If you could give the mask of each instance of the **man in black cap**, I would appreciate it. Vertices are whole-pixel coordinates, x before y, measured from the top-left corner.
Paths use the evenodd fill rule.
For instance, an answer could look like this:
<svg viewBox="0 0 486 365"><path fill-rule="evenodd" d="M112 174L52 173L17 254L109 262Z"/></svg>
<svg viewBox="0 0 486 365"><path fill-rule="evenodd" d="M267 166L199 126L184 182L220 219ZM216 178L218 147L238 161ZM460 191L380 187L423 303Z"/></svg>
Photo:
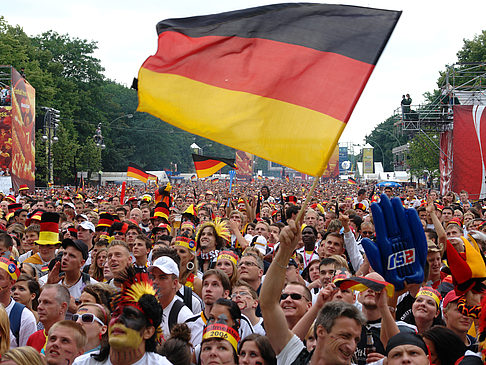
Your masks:
<svg viewBox="0 0 486 365"><path fill-rule="evenodd" d="M88 246L81 240L67 238L62 241L62 246L64 250L62 254L62 258L54 266L50 271L47 277L47 283L59 283L65 285L74 299L79 299L83 289L87 284L93 284L98 283L87 274L80 271L88 257Z"/></svg>

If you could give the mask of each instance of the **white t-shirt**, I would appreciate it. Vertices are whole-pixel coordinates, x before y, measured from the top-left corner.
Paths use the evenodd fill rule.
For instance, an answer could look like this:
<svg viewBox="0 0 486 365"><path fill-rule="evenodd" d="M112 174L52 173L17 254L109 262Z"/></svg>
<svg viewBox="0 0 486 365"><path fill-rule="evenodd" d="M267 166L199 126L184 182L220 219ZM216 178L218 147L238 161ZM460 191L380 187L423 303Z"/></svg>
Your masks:
<svg viewBox="0 0 486 365"><path fill-rule="evenodd" d="M302 341L294 334L292 337L282 350L277 356L277 364L286 365L290 364L295 361L298 356L304 347L305 347Z"/></svg>
<svg viewBox="0 0 486 365"><path fill-rule="evenodd" d="M81 295L82 291L87 284L95 284L99 282L92 278L89 279L89 282L85 283L82 279L82 275L81 275L78 281L73 285L71 287L67 287L70 294L74 299L79 299ZM45 275L38 279L40 285L42 286L46 284L49 275ZM57 283L65 285L64 284L64 278Z"/></svg>
<svg viewBox="0 0 486 365"><path fill-rule="evenodd" d="M131 365L172 365L171 361L168 361L166 357L159 355L153 352L146 352L140 360ZM103 362L96 361L92 356L88 356L92 354L84 354L74 359L73 365L101 365L99 364L108 365L112 365L109 357Z"/></svg>
<svg viewBox="0 0 486 365"><path fill-rule="evenodd" d="M17 340L10 330L10 337L11 341L10 344L10 348L14 348L22 346L26 346L27 341L30 336L37 331L37 326L35 317L31 311L27 308L24 308L21 315L21 318L19 334L19 344L17 344ZM11 298L9 305L5 308L8 316L9 315L15 303L16 302Z"/></svg>
<svg viewBox="0 0 486 365"><path fill-rule="evenodd" d="M181 302L178 296L174 296L174 297L167 307L163 308L163 310L161 326L164 338L167 339L170 337L169 320L169 315L174 303L177 300ZM188 307L184 305L180 310L177 317L176 323L184 323L188 319L194 316L194 315Z"/></svg>

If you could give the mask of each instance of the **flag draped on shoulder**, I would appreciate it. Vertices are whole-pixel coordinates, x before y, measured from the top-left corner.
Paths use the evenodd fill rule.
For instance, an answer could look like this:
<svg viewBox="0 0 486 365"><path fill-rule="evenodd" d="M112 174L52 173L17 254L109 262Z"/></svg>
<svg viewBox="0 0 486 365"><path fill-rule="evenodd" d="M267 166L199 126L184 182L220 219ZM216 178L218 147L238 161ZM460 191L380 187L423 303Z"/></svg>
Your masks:
<svg viewBox="0 0 486 365"><path fill-rule="evenodd" d="M152 176L152 175L148 173L136 164L131 163L128 165L127 172L127 176L130 177L137 179L145 183L146 183L150 176Z"/></svg>
<svg viewBox="0 0 486 365"><path fill-rule="evenodd" d="M233 168L237 168L235 164L235 159L230 159L215 157L204 156L196 154L192 154L193 159L196 172L198 178L202 178L210 176L218 171L223 167L227 165Z"/></svg>
<svg viewBox="0 0 486 365"><path fill-rule="evenodd" d="M400 16L400 12L352 6L300 3L286 3L259 7L205 16L165 20L158 23L158 51L144 62L139 72L138 90L139 102L138 111L147 112L173 125L190 132L314 176L321 176L351 114Z"/></svg>

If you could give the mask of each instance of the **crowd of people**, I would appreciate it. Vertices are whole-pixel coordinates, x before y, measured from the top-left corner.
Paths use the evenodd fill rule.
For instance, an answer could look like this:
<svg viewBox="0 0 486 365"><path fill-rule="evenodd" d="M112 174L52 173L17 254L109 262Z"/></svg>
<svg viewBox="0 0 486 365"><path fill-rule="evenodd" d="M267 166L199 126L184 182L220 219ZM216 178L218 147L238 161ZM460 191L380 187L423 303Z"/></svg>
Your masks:
<svg viewBox="0 0 486 365"><path fill-rule="evenodd" d="M229 189L228 182L189 182L152 188L133 186L122 192L118 186L94 187L79 191L56 189L31 191L22 185L16 195L0 195L0 358L2 364L116 365L171 364L250 364L255 365L290 364L482 364L481 351L486 332L480 304L484 293L486 236L486 209L481 201L470 202L467 192L440 194L436 191L410 187L377 189L375 184L352 185L335 179L320 182L302 214L298 214L311 187L308 182L278 180L237 182ZM393 232L388 206L406 212L406 219L418 222L411 231L398 216L398 228ZM374 257L368 247L389 241L394 251L388 256ZM394 270L404 279L391 285L390 273ZM383 207L384 217L378 218L376 207ZM410 273L408 263L416 265Z"/></svg>

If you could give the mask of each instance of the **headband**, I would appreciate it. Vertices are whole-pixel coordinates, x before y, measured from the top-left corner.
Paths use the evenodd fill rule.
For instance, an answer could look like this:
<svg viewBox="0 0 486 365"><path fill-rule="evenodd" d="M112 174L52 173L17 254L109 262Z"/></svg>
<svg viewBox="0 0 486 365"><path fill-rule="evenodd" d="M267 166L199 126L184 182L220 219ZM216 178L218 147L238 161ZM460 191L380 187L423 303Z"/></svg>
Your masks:
<svg viewBox="0 0 486 365"><path fill-rule="evenodd" d="M237 266L238 258L238 256L234 253L231 251L221 251L218 256L217 259L217 261L221 259L226 259L231 261L236 266Z"/></svg>
<svg viewBox="0 0 486 365"><path fill-rule="evenodd" d="M196 250L196 244L194 240L187 237L181 236L177 236L174 245L177 246L182 246L188 248L190 251L195 252Z"/></svg>
<svg viewBox="0 0 486 365"><path fill-rule="evenodd" d="M208 339L217 338L227 340L233 347L236 352L238 344L240 338L237 332L233 328L228 326L224 324L216 323L217 324L212 324L206 327L204 331L203 338L203 342Z"/></svg>
<svg viewBox="0 0 486 365"><path fill-rule="evenodd" d="M441 294L436 290L431 287L422 287L416 296L417 297L422 295L430 297L436 302L438 308L440 307L440 303L442 299Z"/></svg>

